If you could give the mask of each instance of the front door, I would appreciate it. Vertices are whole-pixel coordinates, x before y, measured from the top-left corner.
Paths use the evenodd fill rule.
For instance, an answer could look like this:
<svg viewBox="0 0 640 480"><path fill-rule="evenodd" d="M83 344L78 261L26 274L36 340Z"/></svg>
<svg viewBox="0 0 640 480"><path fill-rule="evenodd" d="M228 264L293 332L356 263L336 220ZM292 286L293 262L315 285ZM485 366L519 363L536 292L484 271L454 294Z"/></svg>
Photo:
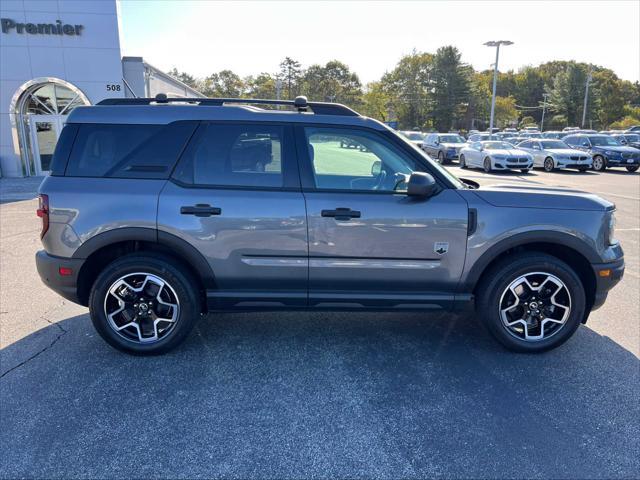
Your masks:
<svg viewBox="0 0 640 480"><path fill-rule="evenodd" d="M35 175L44 175L49 173L51 162L57 141L63 126L63 121L64 117L61 115L30 115L29 120L31 144L33 154L35 171Z"/></svg>
<svg viewBox="0 0 640 480"><path fill-rule="evenodd" d="M467 204L454 189L444 188L432 198L415 198L406 195L406 180L412 171L426 170L426 166L406 150L379 133L369 129L323 127L305 127L298 130L298 143L305 146L299 150L303 169L303 188L307 210L309 238L309 305L319 307L427 308L449 305L461 274L465 258L468 215Z"/></svg>
<svg viewBox="0 0 640 480"><path fill-rule="evenodd" d="M215 287L207 292L209 306L213 308L255 307L269 308L306 306L308 269L306 212L299 181L291 128L287 125L210 122L199 127L175 169L173 176L161 192L158 209L158 230L179 237L193 246L208 262L215 278Z"/></svg>

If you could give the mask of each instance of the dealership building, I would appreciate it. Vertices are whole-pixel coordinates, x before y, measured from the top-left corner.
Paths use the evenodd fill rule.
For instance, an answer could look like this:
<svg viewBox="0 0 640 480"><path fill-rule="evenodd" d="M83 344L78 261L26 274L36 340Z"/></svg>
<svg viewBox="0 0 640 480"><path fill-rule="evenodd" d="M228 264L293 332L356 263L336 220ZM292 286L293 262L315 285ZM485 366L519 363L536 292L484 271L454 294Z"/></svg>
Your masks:
<svg viewBox="0 0 640 480"><path fill-rule="evenodd" d="M95 104L107 97L147 97L162 93L177 97L202 97L200 93L145 62L141 57L122 57L121 50L119 4L116 0L1 0L0 8L0 174L5 177L21 177L47 174L55 145L68 114L77 106Z"/></svg>

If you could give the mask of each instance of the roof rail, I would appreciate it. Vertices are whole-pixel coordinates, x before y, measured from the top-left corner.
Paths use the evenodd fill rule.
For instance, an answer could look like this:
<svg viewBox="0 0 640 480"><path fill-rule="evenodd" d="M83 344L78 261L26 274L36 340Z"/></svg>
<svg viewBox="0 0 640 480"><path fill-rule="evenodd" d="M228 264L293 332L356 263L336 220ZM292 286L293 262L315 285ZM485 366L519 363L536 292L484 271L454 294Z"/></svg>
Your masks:
<svg viewBox="0 0 640 480"><path fill-rule="evenodd" d="M164 94L159 94L154 98L109 98L101 101L96 105L107 106L128 106L158 104L181 103L187 103L208 106L223 106L227 104L270 105L283 105L292 106L300 112L307 112L309 108L314 114L325 115L356 116L360 114L345 105L335 103L319 102L308 102L306 97L299 96L292 100L251 99L235 98L183 98L179 97L171 98Z"/></svg>

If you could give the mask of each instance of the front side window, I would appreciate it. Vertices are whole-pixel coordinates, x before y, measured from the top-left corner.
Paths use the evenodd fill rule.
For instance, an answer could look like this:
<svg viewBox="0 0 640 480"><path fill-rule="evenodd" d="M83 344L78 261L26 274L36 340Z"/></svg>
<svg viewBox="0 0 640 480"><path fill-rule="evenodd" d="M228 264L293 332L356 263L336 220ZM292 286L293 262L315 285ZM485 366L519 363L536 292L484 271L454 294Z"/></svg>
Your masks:
<svg viewBox="0 0 640 480"><path fill-rule="evenodd" d="M282 154L284 127L269 125L231 124L208 123L201 126L186 150L173 176L175 180L188 185L217 186L268 187L283 187Z"/></svg>
<svg viewBox="0 0 640 480"><path fill-rule="evenodd" d="M407 187L406 182L411 172L422 169L416 161L378 135L371 132L356 130L308 127L305 131L311 166L316 188L323 189L398 192L406 191Z"/></svg>
<svg viewBox="0 0 640 480"><path fill-rule="evenodd" d="M615 138L608 136L593 136L595 137L590 137L591 143L595 146L620 146L620 144Z"/></svg>

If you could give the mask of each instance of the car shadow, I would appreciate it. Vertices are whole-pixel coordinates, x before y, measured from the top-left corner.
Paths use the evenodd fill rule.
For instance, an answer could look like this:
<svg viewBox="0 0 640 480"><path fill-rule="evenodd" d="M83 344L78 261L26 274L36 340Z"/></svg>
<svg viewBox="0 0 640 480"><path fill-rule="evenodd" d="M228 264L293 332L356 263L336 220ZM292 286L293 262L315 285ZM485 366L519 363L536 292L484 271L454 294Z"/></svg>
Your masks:
<svg viewBox="0 0 640 480"><path fill-rule="evenodd" d="M564 346L544 354L530 355L509 353L488 337L473 318L435 314L260 313L219 315L202 320L181 347L161 357L134 357L109 348L95 333L86 314L66 319L23 338L0 351L4 374L0 381L2 458L0 468L1 477L225 477L248 478L337 477L386 478L463 477L484 478L507 477L633 477L638 471L638 427L639 359L616 343L584 326Z"/></svg>

